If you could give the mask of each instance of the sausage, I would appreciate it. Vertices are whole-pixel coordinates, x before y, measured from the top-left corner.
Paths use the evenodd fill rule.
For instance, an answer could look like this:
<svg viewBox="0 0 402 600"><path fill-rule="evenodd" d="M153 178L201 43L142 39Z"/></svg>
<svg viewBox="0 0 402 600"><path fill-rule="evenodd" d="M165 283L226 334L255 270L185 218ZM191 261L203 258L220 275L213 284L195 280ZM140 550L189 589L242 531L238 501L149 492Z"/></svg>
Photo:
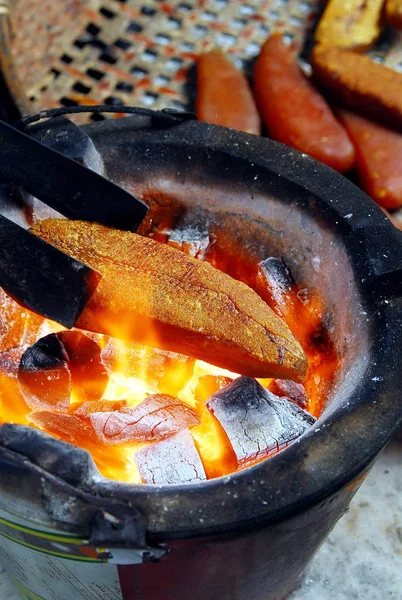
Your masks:
<svg viewBox="0 0 402 600"><path fill-rule="evenodd" d="M261 131L261 123L257 108L246 77L242 74L220 50L214 50L200 56L197 63L197 87L196 110L199 120L259 135Z"/></svg>
<svg viewBox="0 0 402 600"><path fill-rule="evenodd" d="M370 121L363 117L346 110L342 110L338 113L341 121L346 128L354 144L356 153L356 166L361 186L374 201L384 208L393 210L402 206L402 173L401 169L402 159L402 134Z"/></svg>
<svg viewBox="0 0 402 600"><path fill-rule="evenodd" d="M381 32L381 19L384 0L367 0L363 3L362 0L330 0L328 3L316 29L315 38L316 41L330 44L343 48L364 50L371 46L379 36Z"/></svg>
<svg viewBox="0 0 402 600"><path fill-rule="evenodd" d="M287 326L252 289L208 264L188 256L178 250L149 238L87 222L58 219L49 219L38 223L30 230L49 243L94 268L102 277L94 293L76 323L77 327L122 338L192 356L238 373L247 373L254 377L276 377L288 379L303 380L307 370L307 359L300 345Z"/></svg>
<svg viewBox="0 0 402 600"><path fill-rule="evenodd" d="M311 63L315 77L321 86L333 97L339 100L348 107L357 109L362 113L385 122L391 126L402 127L402 74L395 71L373 61L368 57L354 52L318 43L314 48L311 55Z"/></svg>
<svg viewBox="0 0 402 600"><path fill-rule="evenodd" d="M294 49L285 45L280 34L274 34L266 41L256 62L254 72L254 90L259 109L270 136L274 139L299 150L326 164L340 172L345 172L352 168L354 160L354 149L344 129L336 119L326 101L300 70Z"/></svg>

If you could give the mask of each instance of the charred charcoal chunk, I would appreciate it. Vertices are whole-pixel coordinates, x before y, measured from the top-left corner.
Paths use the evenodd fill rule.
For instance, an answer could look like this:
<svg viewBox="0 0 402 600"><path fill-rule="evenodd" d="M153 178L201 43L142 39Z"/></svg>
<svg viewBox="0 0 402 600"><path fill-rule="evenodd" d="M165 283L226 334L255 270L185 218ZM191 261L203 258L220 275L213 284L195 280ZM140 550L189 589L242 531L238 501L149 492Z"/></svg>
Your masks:
<svg viewBox="0 0 402 600"><path fill-rule="evenodd" d="M28 414L27 418L30 423L40 429L50 434L55 435L65 441L79 444L91 442L94 443L97 441L93 428L84 421L76 416L62 413L56 413L49 411L39 411Z"/></svg>
<svg viewBox="0 0 402 600"><path fill-rule="evenodd" d="M70 409L70 414L82 418L89 418L92 413L98 413L105 412L118 411L129 406L126 400L118 400L114 401L108 400L99 400L97 401L89 401L77 404Z"/></svg>
<svg viewBox="0 0 402 600"><path fill-rule="evenodd" d="M185 386L193 374L195 360L187 356L173 352L166 351L134 343L126 342L110 338L102 353L102 361L108 371L122 372L128 377L145 377L147 381L161 392L175 394Z"/></svg>
<svg viewBox="0 0 402 600"><path fill-rule="evenodd" d="M72 378L72 386L76 396L82 400L97 400L101 398L106 388L108 381L108 374L104 365L101 359L101 348L95 341L88 336L78 331L64 331L56 334L64 346L66 352L68 357L68 362Z"/></svg>
<svg viewBox="0 0 402 600"><path fill-rule="evenodd" d="M281 258L270 257L259 263L258 268L258 273L257 278L259 283L269 295L272 307L282 314L286 314L289 301L287 297L292 288L292 281L290 272Z"/></svg>
<svg viewBox="0 0 402 600"><path fill-rule="evenodd" d="M265 277L269 285L276 291L284 293L291 291L292 285L292 280L289 271L282 258L270 257L259 263L259 270Z"/></svg>
<svg viewBox="0 0 402 600"><path fill-rule="evenodd" d="M175 225L174 229L170 232L168 240L169 245L195 258L201 258L205 253L211 243L209 231L209 222L206 215L203 211L192 210L184 213Z"/></svg>
<svg viewBox="0 0 402 600"><path fill-rule="evenodd" d="M231 443L240 466L276 452L283 446L301 435L315 422L315 418L285 398L279 398L260 385L257 381L248 377L240 377L227 387L215 393L206 403L207 408L219 422L225 431Z"/></svg>
<svg viewBox="0 0 402 600"><path fill-rule="evenodd" d="M164 439L186 428L199 424L199 417L189 406L168 395L156 394L149 397L136 407L132 408L125 408L112 412L102 412L90 414L90 421L95 430L98 437L103 443L116 444L131 442L151 442Z"/></svg>
<svg viewBox="0 0 402 600"><path fill-rule="evenodd" d="M39 340L27 349L22 356L18 371L18 379L21 391L28 406L35 410L48 409L65 413L69 408L71 388L71 375L68 363L68 357L64 345L56 334L51 334Z"/></svg>
<svg viewBox="0 0 402 600"><path fill-rule="evenodd" d="M173 484L188 483L196 481L202 481L207 479L204 468L193 439L189 430L186 429L167 439L147 447L136 452L135 459L143 483L156 484L162 485L167 484Z"/></svg>
<svg viewBox="0 0 402 600"><path fill-rule="evenodd" d="M101 398L109 379L105 368L101 361L101 350L98 344L80 332L72 331L65 331L43 337L25 351L22 357L18 371L18 378L22 392L27 403L33 409L52 409L61 412L67 412L69 408L71 390L74 390L77 397L83 400L95 400Z"/></svg>
<svg viewBox="0 0 402 600"><path fill-rule="evenodd" d="M290 380L282 380L278 379L274 380L270 386L270 391L275 395L279 397L285 397L299 406L300 408L305 409L308 407L308 400L306 392L304 385L294 382Z"/></svg>
<svg viewBox="0 0 402 600"><path fill-rule="evenodd" d="M192 257L199 258L203 256L210 244L210 239L208 230L203 230L197 227L189 226L184 229L175 228L170 235L168 240L168 244L173 247Z"/></svg>
<svg viewBox="0 0 402 600"><path fill-rule="evenodd" d="M28 344L29 345L35 342L40 335L40 330L45 320L38 315L19 305L0 288L0 352Z"/></svg>
<svg viewBox="0 0 402 600"><path fill-rule="evenodd" d="M26 348L21 346L14 348L0 352L0 371L5 374L15 377L17 376L18 368L23 354Z"/></svg>
<svg viewBox="0 0 402 600"><path fill-rule="evenodd" d="M29 411L29 407L27 405L20 388L18 380L15 376L6 373L0 369L0 406L1 412L0 419L0 423L12 423L16 425L26 425L27 423L26 415Z"/></svg>

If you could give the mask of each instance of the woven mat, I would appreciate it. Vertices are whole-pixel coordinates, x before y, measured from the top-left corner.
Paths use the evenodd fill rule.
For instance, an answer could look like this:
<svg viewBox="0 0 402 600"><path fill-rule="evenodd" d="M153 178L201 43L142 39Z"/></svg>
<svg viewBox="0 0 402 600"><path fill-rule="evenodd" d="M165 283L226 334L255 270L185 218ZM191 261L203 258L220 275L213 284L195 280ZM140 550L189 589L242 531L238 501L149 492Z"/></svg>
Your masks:
<svg viewBox="0 0 402 600"><path fill-rule="evenodd" d="M236 65L247 73L263 42L274 29L280 31L303 47L315 23L324 3L316 0L36 0L0 0L0 5L8 5L12 34L6 42L10 47L10 59L7 65L10 80L21 85L11 87L23 111L36 112L45 108L81 104L92 105L106 103L116 105L120 103L155 108L171 107L178 109L191 108L195 96L194 65L197 54L215 47L221 47L232 57ZM400 34L392 34L380 42L372 53L374 59L402 71L402 42ZM99 115L80 117L81 121L103 118Z"/></svg>

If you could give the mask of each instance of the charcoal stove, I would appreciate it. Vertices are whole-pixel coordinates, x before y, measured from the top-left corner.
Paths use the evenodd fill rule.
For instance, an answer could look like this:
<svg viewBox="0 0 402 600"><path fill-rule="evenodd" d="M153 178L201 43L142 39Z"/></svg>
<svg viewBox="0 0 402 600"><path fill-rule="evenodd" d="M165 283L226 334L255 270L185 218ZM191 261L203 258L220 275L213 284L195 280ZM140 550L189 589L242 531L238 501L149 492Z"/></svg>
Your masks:
<svg viewBox="0 0 402 600"><path fill-rule="evenodd" d="M292 591L309 560L345 510L376 457L402 419L402 404L395 394L402 381L398 358L402 347L402 252L401 235L375 205L349 181L306 156L272 141L190 120L165 124L146 114L97 123L84 128L99 153L107 176L146 202L150 208L142 233L149 233L168 214L175 214L201 229L206 223L216 245L237 248L236 260L263 262L268 255L282 257L299 286L317 290L325 302L326 326L340 359L337 375L320 418L301 438L273 457L234 474L204 482L176 485L132 485L109 480L100 475L88 453L29 427L5 423L0 430L1 497L0 502L0 559L26 598L122 598L126 600L168 598L282 600ZM3 212L10 216L16 212L5 199Z"/></svg>

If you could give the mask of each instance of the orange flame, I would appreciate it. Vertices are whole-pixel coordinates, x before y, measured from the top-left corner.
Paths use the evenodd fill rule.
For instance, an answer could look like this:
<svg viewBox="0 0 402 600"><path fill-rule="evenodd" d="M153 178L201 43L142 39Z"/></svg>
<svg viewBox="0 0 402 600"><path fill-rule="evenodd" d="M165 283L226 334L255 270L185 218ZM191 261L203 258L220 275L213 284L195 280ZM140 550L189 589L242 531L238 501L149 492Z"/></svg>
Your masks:
<svg viewBox="0 0 402 600"><path fill-rule="evenodd" d="M158 393L168 394L179 399L198 413L201 422L190 431L201 457L208 479L233 472L239 468L230 442L221 426L205 407L204 403L210 395L238 376L232 373L198 360L177 354L158 351L158 335L154 332L153 347L119 341L124 335L124 317L121 323L115 324L112 331L114 338L95 334L96 340L102 350L102 357L109 370L109 381L101 399L110 401L125 400L130 408L141 403L147 396ZM314 416L319 416L338 365L338 359L332 344L323 327L324 305L320 298L300 291L294 285L281 306L276 305L271 293L259 276L255 266L237 264L233 268L233 258L221 257L216 254L208 259L218 267L253 287L262 297L287 323L302 345L308 357L310 366L305 385L309 402L308 409ZM0 302L0 325L7 323L7 343L0 346L0 423L8 422L28 425L27 415L30 411L20 391L14 363L14 370L9 368L7 351L22 350L46 333L60 331L62 327L42 319L37 323L38 317L9 300ZM78 444L90 452L101 473L107 477L126 482L137 483L141 481L135 462L135 453L144 443L133 443L116 446L103 445L88 439ZM70 400L70 409L82 405L82 398L73 391ZM258 380L263 386L270 388L272 379ZM70 441L61 431L59 436L53 430L52 435ZM7 319L11 306L13 323ZM13 338L13 326L17 332Z"/></svg>

